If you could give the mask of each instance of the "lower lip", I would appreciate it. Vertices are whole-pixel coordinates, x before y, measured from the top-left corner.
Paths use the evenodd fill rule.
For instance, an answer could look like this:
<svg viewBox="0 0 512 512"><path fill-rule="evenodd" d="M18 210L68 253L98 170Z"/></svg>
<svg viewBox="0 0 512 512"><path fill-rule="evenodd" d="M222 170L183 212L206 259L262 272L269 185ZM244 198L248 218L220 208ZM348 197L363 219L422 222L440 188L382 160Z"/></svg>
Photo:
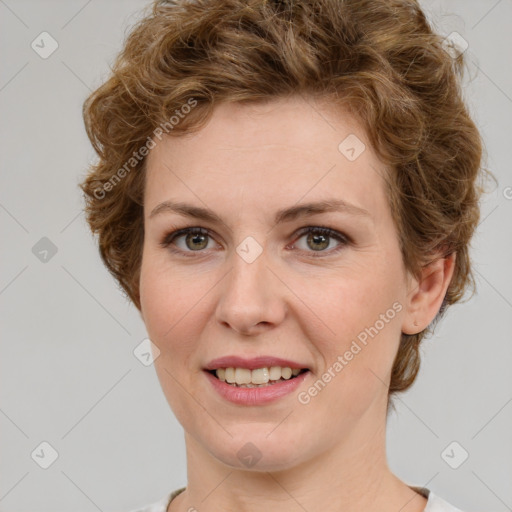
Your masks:
<svg viewBox="0 0 512 512"><path fill-rule="evenodd" d="M233 386L225 382L220 380L209 372L205 371L206 376L210 381L214 389L225 399L236 404L253 406L254 405L260 405L275 401L295 391L300 384L309 376L310 372L309 370L293 378L263 387L249 388Z"/></svg>

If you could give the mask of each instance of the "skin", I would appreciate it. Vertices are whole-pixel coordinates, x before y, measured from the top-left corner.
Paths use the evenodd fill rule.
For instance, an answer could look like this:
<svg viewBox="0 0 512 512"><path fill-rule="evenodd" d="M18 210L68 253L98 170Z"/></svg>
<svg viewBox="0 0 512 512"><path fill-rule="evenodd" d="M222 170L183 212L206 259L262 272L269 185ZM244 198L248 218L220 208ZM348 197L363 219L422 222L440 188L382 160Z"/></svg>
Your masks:
<svg viewBox="0 0 512 512"><path fill-rule="evenodd" d="M331 510L355 512L360 510L418 512L425 509L426 500L391 473L386 460L386 408L390 373L402 333L420 332L432 321L440 307L453 272L454 256L434 261L417 280L405 271L383 179L386 170L374 153L361 126L347 112L316 100L294 97L250 105L234 103L218 105L208 124L195 133L162 139L148 156L144 209L145 231L140 285L141 313L151 339L161 352L154 364L166 399L184 429L187 454L187 489L171 502L168 511L268 511ZM312 372L297 391L268 405L248 406L234 405L219 396L201 370L211 359L227 355L271 355L306 363ZM308 389L351 345L361 331L374 324L397 302L402 308L307 405L300 403L297 394ZM331 211L274 225L274 212L285 207L329 198L340 198L369 212L367 216ZM155 206L170 199L212 209L224 220L219 223L184 217L169 211L149 217ZM345 244L327 236L325 246L297 232L306 226L324 226L351 237ZM159 244L173 230L197 226L210 230L203 242L182 236L166 248ZM367 147L355 161L349 161L337 147L350 134L355 134ZM235 250L250 235L264 250L254 262L248 264ZM236 454L249 441L263 454L257 464L248 469Z"/></svg>

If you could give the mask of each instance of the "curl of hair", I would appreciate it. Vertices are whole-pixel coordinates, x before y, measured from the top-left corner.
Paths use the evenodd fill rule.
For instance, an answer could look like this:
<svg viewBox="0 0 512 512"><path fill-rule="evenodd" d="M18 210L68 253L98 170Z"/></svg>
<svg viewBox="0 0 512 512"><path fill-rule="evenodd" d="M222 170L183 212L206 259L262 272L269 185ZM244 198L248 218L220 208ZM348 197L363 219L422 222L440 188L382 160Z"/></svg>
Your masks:
<svg viewBox="0 0 512 512"><path fill-rule="evenodd" d="M142 247L144 240L143 207L145 159L130 160L154 135L154 131L193 98L198 105L168 131L175 136L201 128L221 101L256 102L294 95L319 98L350 110L362 124L375 151L390 171L385 178L406 269L415 275L439 252L445 255L456 252L455 272L435 322L421 333L402 336L390 378L389 396L412 386L420 366L419 345L448 306L462 299L466 289L475 290L468 245L479 220L479 206L482 147L481 138L462 98L463 54L454 60L442 47L443 38L434 32L416 0L177 0L153 3L143 18L133 27L113 65L108 80L86 99L83 109L86 132L99 158L80 186L85 194L87 220L93 233L97 233L102 260L136 307L140 309L139 284ZM120 180L112 180L128 162L134 165Z"/></svg>

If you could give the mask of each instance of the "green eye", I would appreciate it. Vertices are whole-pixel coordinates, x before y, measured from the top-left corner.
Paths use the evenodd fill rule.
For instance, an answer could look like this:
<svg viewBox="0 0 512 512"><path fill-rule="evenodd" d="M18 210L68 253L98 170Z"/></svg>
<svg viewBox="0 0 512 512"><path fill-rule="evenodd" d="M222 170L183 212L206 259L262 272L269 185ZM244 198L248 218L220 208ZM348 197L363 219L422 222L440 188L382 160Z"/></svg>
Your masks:
<svg viewBox="0 0 512 512"><path fill-rule="evenodd" d="M307 249L300 248L300 252L310 253L311 256L316 257L336 253L352 241L345 235L330 228L318 226L308 226L299 231L297 240L307 235L306 241ZM193 253L202 253L208 246L209 238L213 239L209 230L201 227L189 227L166 234L160 245L165 248L169 248L172 252L180 253L187 256L193 256ZM337 246L328 251L332 239L339 242ZM184 246L179 247L175 241L184 238ZM171 244L178 248L171 248Z"/></svg>
<svg viewBox="0 0 512 512"><path fill-rule="evenodd" d="M193 227L178 230L166 235L161 245L164 247L168 247L172 244L174 244L177 239L184 237L186 247L192 252L200 251L208 246L208 238L210 234L208 230L200 227ZM188 252L188 251L181 249L181 251Z"/></svg>
<svg viewBox="0 0 512 512"><path fill-rule="evenodd" d="M337 252L349 243L349 239L343 234L329 228L316 226L311 226L301 230L299 234L299 239L307 235L306 242L308 248L312 249L312 251L308 251L303 249L305 252L322 253L332 254ZM336 240L339 242L338 246L331 250L327 251L326 250L329 246L332 239ZM315 253L313 256L318 257Z"/></svg>

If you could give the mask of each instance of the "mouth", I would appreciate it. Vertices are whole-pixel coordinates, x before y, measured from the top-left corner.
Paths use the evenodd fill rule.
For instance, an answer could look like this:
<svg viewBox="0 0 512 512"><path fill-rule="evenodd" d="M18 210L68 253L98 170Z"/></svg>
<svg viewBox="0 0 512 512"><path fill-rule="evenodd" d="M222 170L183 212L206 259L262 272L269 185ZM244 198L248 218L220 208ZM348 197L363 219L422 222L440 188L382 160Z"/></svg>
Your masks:
<svg viewBox="0 0 512 512"><path fill-rule="evenodd" d="M264 367L251 370L246 368L235 368L231 367L225 368L220 368L213 370L205 370L219 380L233 387L246 388L268 387L282 382L292 380L305 373L311 371L307 368L301 368L279 367Z"/></svg>

